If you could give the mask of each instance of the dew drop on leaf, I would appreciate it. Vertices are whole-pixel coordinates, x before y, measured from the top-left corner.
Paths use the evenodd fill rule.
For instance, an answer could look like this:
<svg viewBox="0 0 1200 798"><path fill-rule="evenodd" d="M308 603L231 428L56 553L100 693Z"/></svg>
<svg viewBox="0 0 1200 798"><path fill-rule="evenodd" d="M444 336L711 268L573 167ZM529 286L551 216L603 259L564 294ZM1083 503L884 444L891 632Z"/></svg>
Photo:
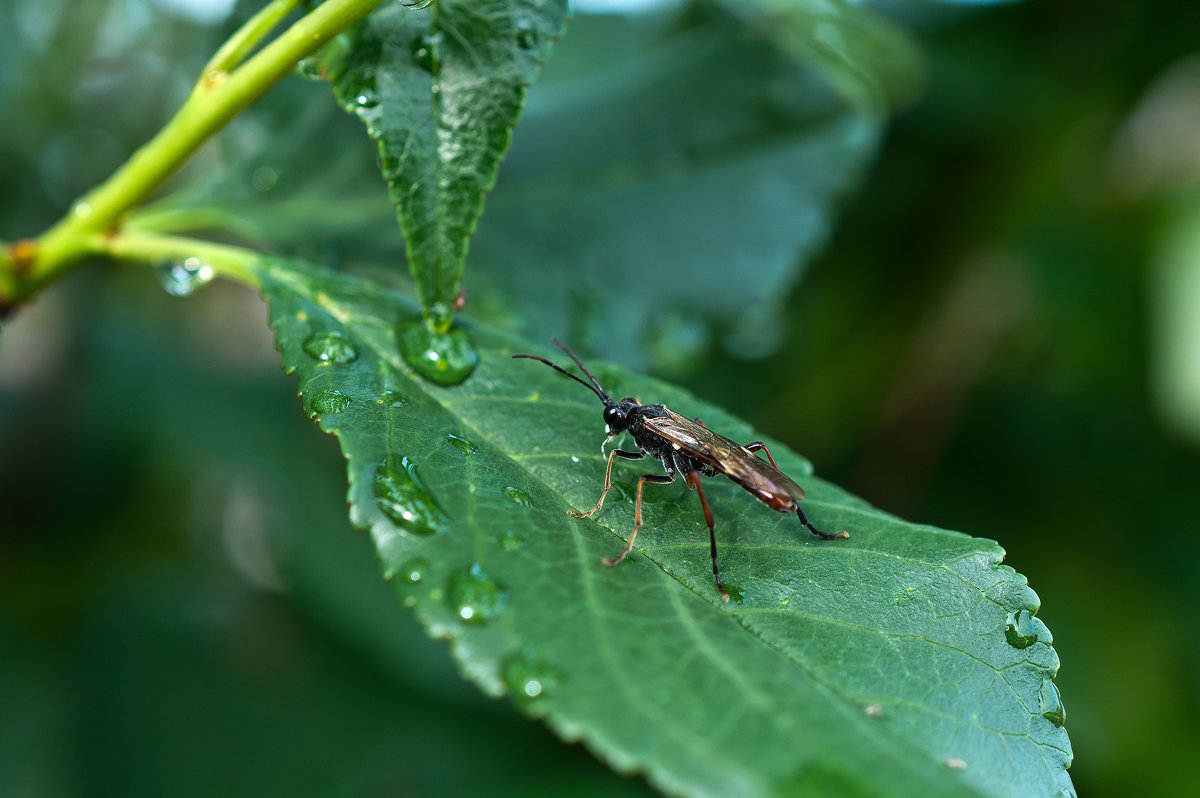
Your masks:
<svg viewBox="0 0 1200 798"><path fill-rule="evenodd" d="M335 414L343 412L351 403L351 398L337 389L327 389L314 396L311 405L312 411L317 414Z"/></svg>
<svg viewBox="0 0 1200 798"><path fill-rule="evenodd" d="M479 624L489 621L496 617L508 603L509 593L484 573L480 565L475 564L466 570L451 577L448 584L448 600L456 615L465 622Z"/></svg>
<svg viewBox="0 0 1200 798"><path fill-rule="evenodd" d="M440 68L444 35L440 32L433 32L425 35L414 41L412 55L413 62L424 70L436 76Z"/></svg>
<svg viewBox="0 0 1200 798"><path fill-rule="evenodd" d="M384 392L381 398L382 403L389 407L398 408L405 407L408 403L408 398L401 393L389 390Z"/></svg>
<svg viewBox="0 0 1200 798"><path fill-rule="evenodd" d="M399 0L400 5L410 9L419 10L427 8L433 5L437 0Z"/></svg>
<svg viewBox="0 0 1200 798"><path fill-rule="evenodd" d="M1041 621L1035 617L1031 611L1022 609L1010 615L1005 630L1006 638L1009 644L1018 649L1023 649L1037 642L1052 643L1049 631Z"/></svg>
<svg viewBox="0 0 1200 798"><path fill-rule="evenodd" d="M1057 727L1062 727L1065 722L1065 711L1058 688L1048 677L1043 682L1040 693L1040 714Z"/></svg>
<svg viewBox="0 0 1200 798"><path fill-rule="evenodd" d="M377 505L384 514L404 530L420 535L430 535L445 531L449 525L449 520L439 506L432 495L418 479L415 464L406 457L402 457L397 465L391 458L378 466L375 477L374 490Z"/></svg>
<svg viewBox="0 0 1200 798"><path fill-rule="evenodd" d="M463 329L453 328L444 333L433 333L422 319L414 322L401 324L396 330L400 345L400 352L405 362L425 378L437 384L446 386L459 384L467 378L478 364L479 356Z"/></svg>
<svg viewBox="0 0 1200 798"><path fill-rule="evenodd" d="M733 603L742 604L744 597L744 592L739 586L727 583L723 586Z"/></svg>
<svg viewBox="0 0 1200 798"><path fill-rule="evenodd" d="M528 493L516 487L509 486L503 488L503 493L515 503L523 507L530 508L533 506L532 499Z"/></svg>
<svg viewBox="0 0 1200 798"><path fill-rule="evenodd" d="M464 455L468 457L478 452L478 448L467 439L452 433L447 433L447 441L456 449Z"/></svg>
<svg viewBox="0 0 1200 798"><path fill-rule="evenodd" d="M525 50L532 50L538 47L540 40L538 33L532 24L525 22L517 24L516 30L518 46Z"/></svg>
<svg viewBox="0 0 1200 798"><path fill-rule="evenodd" d="M502 671L504 680L515 698L521 702L527 702L545 695L554 687L558 680L558 673L548 667L529 651L512 657L505 661Z"/></svg>
<svg viewBox="0 0 1200 798"><path fill-rule="evenodd" d="M500 544L503 549L510 552L515 552L525 548L526 544L525 539L512 530L506 530L500 536Z"/></svg>
<svg viewBox="0 0 1200 798"><path fill-rule="evenodd" d="M399 568L397 572L402 583L408 585L416 585L422 582L426 577L428 570L428 565L426 561L420 558L414 558L406 562Z"/></svg>
<svg viewBox="0 0 1200 798"><path fill-rule="evenodd" d="M304 351L315 359L322 362L345 363L353 362L358 356L358 350L352 341L339 333L333 332L314 334L305 340L303 347Z"/></svg>
<svg viewBox="0 0 1200 798"><path fill-rule="evenodd" d="M215 274L212 267L202 262L199 258L190 257L182 261L171 261L160 264L157 270L157 275L160 283L165 291L172 296L186 297L191 295L197 290L211 281Z"/></svg>

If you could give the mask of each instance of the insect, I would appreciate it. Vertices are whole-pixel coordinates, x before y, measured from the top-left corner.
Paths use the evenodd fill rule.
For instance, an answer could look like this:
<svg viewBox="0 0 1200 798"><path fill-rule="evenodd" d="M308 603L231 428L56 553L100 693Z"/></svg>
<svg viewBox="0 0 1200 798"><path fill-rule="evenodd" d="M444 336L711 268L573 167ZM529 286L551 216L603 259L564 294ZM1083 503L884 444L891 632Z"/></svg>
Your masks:
<svg viewBox="0 0 1200 798"><path fill-rule="evenodd" d="M778 468L766 445L759 440L743 445L710 430L700 418L689 419L672 411L663 404L644 404L631 396L615 402L582 362L566 345L555 339L553 343L571 358L587 377L588 381L543 357L532 354L516 354L511 357L536 360L577 381L594 392L604 405L603 416L607 437L600 449L626 431L637 443L637 451L614 449L608 454L603 491L596 505L587 512L569 511L575 517L589 517L600 510L611 487L614 457L635 460L651 457L660 461L666 474L642 474L637 481L634 527L624 548L617 557L604 559L603 563L612 567L623 561L631 550L638 532L642 526L642 494L645 483L670 484L682 475L687 486L698 494L709 531L714 580L721 597L726 602L730 598L722 584L719 572L713 517L699 479L723 474L769 507L783 513L795 513L809 531L824 539L849 538L847 531L831 534L818 530L806 517L798 503L805 498L805 491ZM766 462L753 453L761 450L767 456Z"/></svg>

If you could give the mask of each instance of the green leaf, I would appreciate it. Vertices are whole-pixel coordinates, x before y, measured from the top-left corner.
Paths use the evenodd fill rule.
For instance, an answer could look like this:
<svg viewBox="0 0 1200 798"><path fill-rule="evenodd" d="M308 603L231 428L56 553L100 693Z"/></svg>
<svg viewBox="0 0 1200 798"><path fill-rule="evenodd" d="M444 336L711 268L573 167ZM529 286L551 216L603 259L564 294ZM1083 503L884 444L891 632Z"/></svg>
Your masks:
<svg viewBox="0 0 1200 798"><path fill-rule="evenodd" d="M914 100L923 76L923 58L915 43L903 29L873 10L847 0L744 0L723 0L721 4L797 56L816 65L839 91L866 112L885 114Z"/></svg>
<svg viewBox="0 0 1200 798"><path fill-rule="evenodd" d="M529 345L480 329L471 331L482 352L479 368L462 386L438 387L415 376L398 354L395 327L418 313L408 302L367 282L279 261L265 266L262 282L285 368L297 374L306 410L339 439L349 465L351 520L371 535L383 572L432 635L449 639L463 672L491 695L508 694L568 740L581 740L619 771L643 771L657 787L677 794L1049 795L1072 790L1065 768L1072 758L1053 677L1059 663L1026 580L1000 563L1004 552L994 543L895 519L812 475L809 463L768 438L778 462L810 491L805 511L820 526L851 531L851 540L820 541L722 478L705 484L718 524L722 572L737 601L723 605L712 583L705 530L697 503L682 485L649 486L645 503L646 526L629 561L613 569L599 563L619 550L633 522L629 488L643 464L619 464L614 495L592 521L570 518L567 509L591 507L603 482L600 406L592 394L540 364L508 358ZM596 374L611 392L664 402L741 441L761 438L743 423L675 388L597 362Z"/></svg>
<svg viewBox="0 0 1200 798"><path fill-rule="evenodd" d="M423 308L439 324L447 324L466 256L468 244L482 210L484 194L494 185L499 164L510 144L511 133L524 105L526 91L567 20L567 0L443 0L424 10L409 10L394 3L367 18L357 30L352 47L334 51L326 63L337 99L366 124L369 135L379 143L380 164L406 240L409 264Z"/></svg>
<svg viewBox="0 0 1200 798"><path fill-rule="evenodd" d="M843 197L859 180L880 142L881 122L838 95L810 63L801 62L718 9L704 5L680 17L579 15L530 98L529 107L473 245L472 288L486 279L525 311L526 330L546 338L570 329L572 339L624 362L642 362L647 342L659 362L706 348L711 327L733 333L728 345L740 353L762 354L774 348L789 287L827 241ZM614 327L627 333L615 339L606 332Z"/></svg>

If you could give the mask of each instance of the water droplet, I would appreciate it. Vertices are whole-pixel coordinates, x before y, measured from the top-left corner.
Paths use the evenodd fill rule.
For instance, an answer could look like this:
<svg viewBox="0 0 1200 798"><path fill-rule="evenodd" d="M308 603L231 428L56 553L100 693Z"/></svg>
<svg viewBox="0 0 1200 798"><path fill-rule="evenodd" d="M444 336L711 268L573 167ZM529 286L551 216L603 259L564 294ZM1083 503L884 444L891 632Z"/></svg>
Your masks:
<svg viewBox="0 0 1200 798"><path fill-rule="evenodd" d="M303 344L304 351L316 360L323 362L346 363L355 361L358 356L358 350L352 341L339 333L334 332L312 334Z"/></svg>
<svg viewBox="0 0 1200 798"><path fill-rule="evenodd" d="M314 414L335 414L343 412L351 403L351 398L345 394L335 389L327 389L315 395L310 406Z"/></svg>
<svg viewBox="0 0 1200 798"><path fill-rule="evenodd" d="M409 585L416 585L422 582L426 577L428 570L428 565L426 561L420 558L415 558L406 562L399 568L398 573L403 583Z"/></svg>
<svg viewBox="0 0 1200 798"><path fill-rule="evenodd" d="M165 291L172 296L186 297L190 295L213 279L215 273L212 267L195 257L191 257L181 261L175 261L163 263L158 267L157 274L160 283Z"/></svg>
<svg viewBox="0 0 1200 798"><path fill-rule="evenodd" d="M464 455L468 457L478 452L478 448L468 440L448 432L447 439L450 444Z"/></svg>
<svg viewBox="0 0 1200 798"><path fill-rule="evenodd" d="M943 764L948 769L959 771L965 770L967 766L966 760L956 757L952 757L944 760Z"/></svg>
<svg viewBox="0 0 1200 798"><path fill-rule="evenodd" d="M464 381L478 364L479 357L464 330L455 328L441 334L433 333L423 320L401 324L397 329L401 354L406 363L427 379L439 385L455 385Z"/></svg>
<svg viewBox="0 0 1200 798"><path fill-rule="evenodd" d="M384 392L381 399L382 403L390 407L399 408L406 406L408 403L408 398L401 393L389 390Z"/></svg>
<svg viewBox="0 0 1200 798"><path fill-rule="evenodd" d="M577 456L571 456L571 458L570 458L573 463L577 463L581 462L579 457Z"/></svg>
<svg viewBox="0 0 1200 798"><path fill-rule="evenodd" d="M559 677L553 669L549 668L530 652L526 652L507 659L502 668L502 675L513 695L517 700L524 703L543 696L556 685Z"/></svg>
<svg viewBox="0 0 1200 798"><path fill-rule="evenodd" d="M875 703L867 705L864 709L864 713L869 717L875 718L883 715L883 708L881 704Z"/></svg>
<svg viewBox="0 0 1200 798"><path fill-rule="evenodd" d="M82 219L87 219L92 215L93 211L92 206L85 202L81 202L74 206L73 211L75 216Z"/></svg>
<svg viewBox="0 0 1200 798"><path fill-rule="evenodd" d="M509 486L503 488L503 493L515 503L523 507L532 508L533 504L532 500L529 494L518 488Z"/></svg>
<svg viewBox="0 0 1200 798"><path fill-rule="evenodd" d="M1037 642L1049 644L1053 641L1048 629L1031 611L1023 609L1009 615L1005 631L1006 638L1010 645L1018 649L1023 649Z"/></svg>
<svg viewBox="0 0 1200 798"><path fill-rule="evenodd" d="M445 531L449 525L449 520L436 502L433 496L417 477L415 464L406 457L402 457L397 468L391 458L380 464L376 471L374 487L376 502L382 512L403 529L418 535L430 535Z"/></svg>
<svg viewBox="0 0 1200 798"><path fill-rule="evenodd" d="M516 38L519 47L525 50L532 50L537 48L540 42L541 38L536 28L530 22L520 22L516 28Z"/></svg>
<svg viewBox="0 0 1200 798"><path fill-rule="evenodd" d="M448 599L456 614L464 621L475 624L484 623L496 617L507 604L509 597L509 592L489 578L477 563L468 569L450 578L448 585Z"/></svg>
<svg viewBox="0 0 1200 798"><path fill-rule="evenodd" d="M419 10L427 8L433 5L437 0L399 0L400 5L410 9Z"/></svg>
<svg viewBox="0 0 1200 798"><path fill-rule="evenodd" d="M526 542L522 537L512 530L507 530L500 535L500 544L506 551L515 552L525 548Z"/></svg>
<svg viewBox="0 0 1200 798"><path fill-rule="evenodd" d="M280 179L280 175L277 170L267 166L261 166L252 173L251 180L252 187L257 191L264 193L269 191L275 187Z"/></svg>
<svg viewBox="0 0 1200 798"><path fill-rule="evenodd" d="M1065 722L1065 711L1058 688L1048 677L1043 682L1040 693L1040 714L1057 727L1062 727Z"/></svg>
<svg viewBox="0 0 1200 798"><path fill-rule="evenodd" d="M412 42L412 62L435 77L439 73L445 36L439 31L425 34Z"/></svg>

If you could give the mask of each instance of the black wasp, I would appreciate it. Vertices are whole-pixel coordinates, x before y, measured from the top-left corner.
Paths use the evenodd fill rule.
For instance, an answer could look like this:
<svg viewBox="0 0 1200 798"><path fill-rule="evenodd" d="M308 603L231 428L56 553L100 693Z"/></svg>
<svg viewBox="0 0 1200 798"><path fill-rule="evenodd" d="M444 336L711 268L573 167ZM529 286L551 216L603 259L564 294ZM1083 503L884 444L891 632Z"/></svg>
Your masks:
<svg viewBox="0 0 1200 798"><path fill-rule="evenodd" d="M713 517L698 477L722 474L745 489L769 507L783 513L795 512L800 520L812 533L826 539L850 537L845 531L834 534L822 532L809 522L798 503L805 498L805 490L778 469L767 447L760 440L743 445L712 431L698 418L690 420L672 411L662 404L642 404L631 396L615 402L576 355L560 341L552 340L587 376L590 383L543 357L532 354L516 354L511 357L536 360L581 383L594 392L604 404L603 415L608 443L627 430L637 444L638 451L611 450L607 459L604 488L597 505L587 512L570 511L575 517L588 517L600 510L610 487L614 457L636 460L649 456L661 462L667 474L642 474L637 483L634 527L624 548L617 557L603 560L606 565L617 565L628 555L642 525L642 491L645 483L670 484L682 473L688 487L697 491L709 530L714 577L722 599L730 600L719 576ZM754 455L759 449L765 453L769 463Z"/></svg>

